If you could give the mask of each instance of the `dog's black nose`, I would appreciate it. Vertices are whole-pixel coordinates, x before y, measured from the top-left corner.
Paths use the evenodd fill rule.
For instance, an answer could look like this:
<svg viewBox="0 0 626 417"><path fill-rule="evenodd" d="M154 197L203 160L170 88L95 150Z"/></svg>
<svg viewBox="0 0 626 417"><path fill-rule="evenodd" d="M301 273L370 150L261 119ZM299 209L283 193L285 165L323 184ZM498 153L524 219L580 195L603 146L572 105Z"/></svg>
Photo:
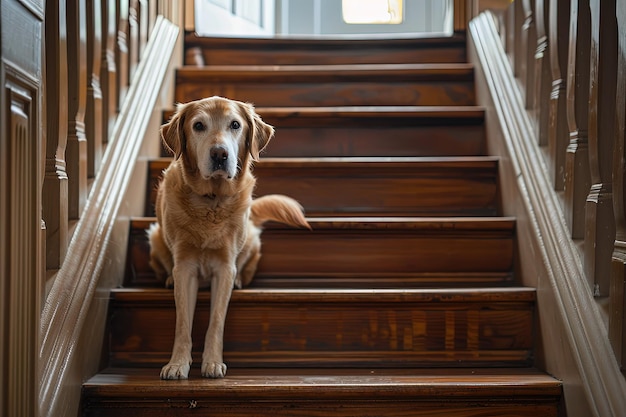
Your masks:
<svg viewBox="0 0 626 417"><path fill-rule="evenodd" d="M228 158L228 151L226 148L219 146L215 146L217 147L212 148L210 152L210 155L211 159L216 165L220 165L224 163Z"/></svg>

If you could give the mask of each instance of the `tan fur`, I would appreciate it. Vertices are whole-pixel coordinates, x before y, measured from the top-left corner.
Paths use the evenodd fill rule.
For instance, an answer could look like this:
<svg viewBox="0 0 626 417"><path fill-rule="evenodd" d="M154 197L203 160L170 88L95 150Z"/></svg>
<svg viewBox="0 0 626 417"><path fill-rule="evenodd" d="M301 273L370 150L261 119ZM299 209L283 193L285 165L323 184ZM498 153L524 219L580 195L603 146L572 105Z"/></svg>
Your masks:
<svg viewBox="0 0 626 417"><path fill-rule="evenodd" d="M296 226L308 227L299 204L287 196L269 196L253 201L252 194L256 180L249 169L273 135L274 129L260 119L251 105L218 97L213 97L181 105L169 123L162 126L161 137L176 158L163 173L156 200L157 223L148 230L151 247L151 264L156 273L174 287L176 307L176 327L173 351L170 361L161 371L161 379L187 379L191 362L191 328L200 280L206 280L211 286L211 317L205 340L201 371L204 377L220 378L225 376L226 366L223 362L223 329L232 288L250 284L260 257L260 243L261 226L264 221L273 220Z"/></svg>

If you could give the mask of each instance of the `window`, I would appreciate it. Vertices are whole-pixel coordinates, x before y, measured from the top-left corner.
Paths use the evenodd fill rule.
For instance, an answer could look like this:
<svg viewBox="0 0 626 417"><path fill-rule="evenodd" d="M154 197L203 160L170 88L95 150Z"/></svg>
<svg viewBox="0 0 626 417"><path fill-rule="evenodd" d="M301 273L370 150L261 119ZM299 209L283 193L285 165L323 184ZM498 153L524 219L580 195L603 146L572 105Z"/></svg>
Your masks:
<svg viewBox="0 0 626 417"><path fill-rule="evenodd" d="M342 13L344 22L350 24L399 24L403 22L403 0L342 0Z"/></svg>

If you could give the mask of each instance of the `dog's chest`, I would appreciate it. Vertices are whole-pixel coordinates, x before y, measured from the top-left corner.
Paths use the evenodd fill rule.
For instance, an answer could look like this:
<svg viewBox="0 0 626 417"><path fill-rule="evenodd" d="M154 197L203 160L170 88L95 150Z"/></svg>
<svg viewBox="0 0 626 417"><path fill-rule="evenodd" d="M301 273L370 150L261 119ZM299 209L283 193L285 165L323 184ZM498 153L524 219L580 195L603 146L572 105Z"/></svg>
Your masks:
<svg viewBox="0 0 626 417"><path fill-rule="evenodd" d="M194 244L198 249L220 249L224 247L233 247L237 248L241 246L241 242L245 239L245 225L248 220L248 215L247 211L236 210L230 205L211 200L208 202L203 202L199 204L193 204L188 209L192 211L189 215L185 227L188 234L193 236Z"/></svg>

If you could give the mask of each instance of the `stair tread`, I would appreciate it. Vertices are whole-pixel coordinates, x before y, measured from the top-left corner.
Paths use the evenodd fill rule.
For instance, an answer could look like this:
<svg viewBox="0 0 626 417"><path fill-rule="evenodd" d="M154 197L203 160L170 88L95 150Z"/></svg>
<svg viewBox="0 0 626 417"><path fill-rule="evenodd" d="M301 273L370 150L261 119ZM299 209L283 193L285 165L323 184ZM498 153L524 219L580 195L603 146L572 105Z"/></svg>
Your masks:
<svg viewBox="0 0 626 417"><path fill-rule="evenodd" d="M477 230L492 231L511 231L515 224L515 217L499 216L497 217L322 217L308 217L307 219L314 230L343 230L347 229L360 230L410 230L435 231L439 233L443 231L473 231ZM156 221L156 217L148 216L131 218L132 228L146 228ZM296 231L301 230L288 226L270 222L264 229L284 229Z"/></svg>
<svg viewBox="0 0 626 417"><path fill-rule="evenodd" d="M197 74L207 77L211 76L230 79L234 78L241 79L246 76L254 78L270 78L279 81L287 81L289 77L320 77L331 76L336 81L346 76L353 77L363 77L382 76L386 77L386 81L396 81L418 78L431 78L442 79L464 77L473 78L474 65L469 63L410 63L408 64L345 64L323 65L211 65L199 67L195 66L184 66L178 69L178 72L190 75Z"/></svg>
<svg viewBox="0 0 626 417"><path fill-rule="evenodd" d="M190 33L185 36L185 44L189 46L201 45L213 48L238 48L255 50L262 46L270 46L275 49L297 45L322 48L333 47L352 50L359 47L377 45L387 49L396 46L409 46L413 48L421 46L459 46L465 49L466 42L465 36L457 34L439 36L430 33L424 36L413 33L404 35L393 33L388 34L382 33L373 35L361 36L356 35L324 36L291 35L287 37L270 37L266 38L260 37L220 37L206 36Z"/></svg>
<svg viewBox="0 0 626 417"><path fill-rule="evenodd" d="M193 370L190 380L172 381L163 381L158 378L158 370L147 368L110 368L96 375L83 384L83 388L88 394L122 398L139 396L148 397L171 395L221 399L242 396L249 400L258 395L265 399L313 397L317 400L322 392L325 396L338 395L358 397L372 395L378 400L385 398L430 397L462 398L467 397L510 397L513 393L517 397L529 396L536 397L552 397L561 395L562 382L540 371L530 368L485 369L481 368L463 369L417 369L413 368L395 369L359 369L255 368L231 368L226 378L215 380L200 378L198 370Z"/></svg>
<svg viewBox="0 0 626 417"><path fill-rule="evenodd" d="M444 169L451 166L464 167L473 167L486 166L491 167L501 159L495 156L418 156L396 157L267 157L261 156L261 160L255 163L255 167L260 165L275 166L301 166L305 167L312 166L341 166L353 168L357 168L362 166L387 167L431 167ZM166 168L173 159L172 157L157 157L151 159L150 163Z"/></svg>
<svg viewBox="0 0 626 417"><path fill-rule="evenodd" d="M470 118L483 117L485 109L481 106L443 106L355 106L285 107L257 107L256 110L262 117L312 117L331 116L339 118L363 118L378 117L382 116L395 119L402 118L413 118L417 117L428 118L439 118L446 119L450 117L461 117Z"/></svg>
<svg viewBox="0 0 626 417"><path fill-rule="evenodd" d="M245 289L233 291L231 302L236 303L259 303L263 302L288 303L316 303L331 304L341 302L361 303L366 302L370 304L381 303L461 303L534 302L536 295L535 288L525 287L500 287L490 288L482 287L480 288L387 289L318 289L283 288L279 289ZM156 288L120 288L111 290L111 299L117 302L173 302L173 293L172 289ZM197 298L201 302L210 302L210 291L200 291Z"/></svg>

